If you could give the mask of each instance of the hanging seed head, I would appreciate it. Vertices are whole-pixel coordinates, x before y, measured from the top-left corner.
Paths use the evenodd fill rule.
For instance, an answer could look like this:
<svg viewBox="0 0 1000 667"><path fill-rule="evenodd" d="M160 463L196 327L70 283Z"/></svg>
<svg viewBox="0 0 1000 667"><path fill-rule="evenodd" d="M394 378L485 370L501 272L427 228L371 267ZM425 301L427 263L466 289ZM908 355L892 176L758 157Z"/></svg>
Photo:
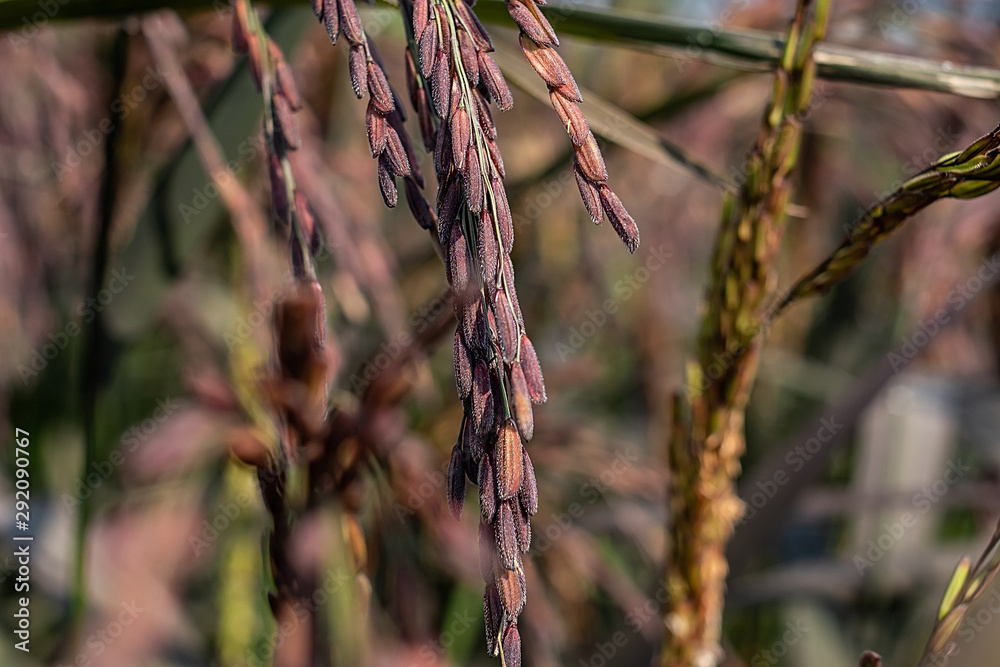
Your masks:
<svg viewBox="0 0 1000 667"><path fill-rule="evenodd" d="M524 575L522 570L508 570L500 566L498 560L494 572L496 586L502 606L508 617L515 618L521 614L526 598Z"/></svg>
<svg viewBox="0 0 1000 667"><path fill-rule="evenodd" d="M523 476L522 485L519 491L519 499L524 509L529 516L533 516L537 513L538 507L538 491L534 468L526 449L523 452Z"/></svg>
<svg viewBox="0 0 1000 667"><path fill-rule="evenodd" d="M526 383L533 402L537 404L543 403L547 400L541 368L534 348L527 336L522 334L521 339L521 358L520 365L525 377Z"/></svg>
<svg viewBox="0 0 1000 667"><path fill-rule="evenodd" d="M510 370L511 406L519 432L525 442L530 441L533 435L533 412L531 404L531 398L523 370L519 364L513 364Z"/></svg>
<svg viewBox="0 0 1000 667"><path fill-rule="evenodd" d="M502 502L495 517L495 535L497 551L501 565L508 570L517 570L521 565L521 558L518 544L517 527L514 516L516 500L511 499Z"/></svg>
<svg viewBox="0 0 1000 667"><path fill-rule="evenodd" d="M508 420L501 426L498 436L496 446L496 468L497 488L499 499L506 500L516 494L522 482L523 469L522 448L520 437L517 428L512 420Z"/></svg>
<svg viewBox="0 0 1000 667"><path fill-rule="evenodd" d="M478 478L479 496L480 500L481 518L482 522L488 524L493 522L496 509L496 488L494 478L494 470L490 461L490 457L487 455L481 458Z"/></svg>
<svg viewBox="0 0 1000 667"><path fill-rule="evenodd" d="M447 475L448 486L447 491L448 504L452 515L456 520L460 518L464 507L465 491L465 473L463 465L463 455L460 442L453 447Z"/></svg>

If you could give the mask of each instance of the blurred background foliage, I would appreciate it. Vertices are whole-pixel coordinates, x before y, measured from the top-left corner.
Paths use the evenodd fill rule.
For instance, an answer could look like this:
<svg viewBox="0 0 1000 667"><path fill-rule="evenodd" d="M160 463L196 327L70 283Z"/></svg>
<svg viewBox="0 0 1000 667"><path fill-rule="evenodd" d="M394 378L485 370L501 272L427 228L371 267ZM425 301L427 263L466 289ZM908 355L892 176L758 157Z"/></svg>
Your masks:
<svg viewBox="0 0 1000 667"><path fill-rule="evenodd" d="M144 18L60 21L59 8L41 25L13 22L0 47L0 384L2 432L30 431L34 555L31 565L32 652L13 650L13 446L0 454L2 665L268 665L269 644L281 639L268 612L264 514L250 470L230 457L239 427L205 402L237 393L254 373L250 331L269 322L273 300L253 300L227 212L201 164L144 39ZM958 555L980 552L1000 511L1000 396L996 387L1000 299L990 258L1000 247L997 196L967 202L945 201L925 211L829 296L798 306L771 329L749 412L741 496L752 508L733 545L726 618L728 665L849 665L864 648L877 648L891 666L915 663ZM522 628L526 665L646 665L660 644L669 402L693 343L719 212L719 187L685 170L603 141L616 189L640 225L643 245L630 257L607 228L594 229L577 197L565 137L547 106L516 89L514 110L496 116L516 227L514 259L526 322L546 374L549 402L538 410L531 449L540 489ZM367 415L368 465L352 490L366 544L372 590L366 617L355 614L342 580L349 568L337 515L316 545L330 578L323 608L335 664L485 664L474 508L456 523L444 507L444 473L461 417L451 362L451 314L441 261L405 208L384 209L364 133L364 107L351 96L343 48L333 48L305 5L268 14L266 27L288 55L307 106L299 116L306 146L295 157L296 176L311 198L327 245L318 269L341 362L332 403ZM998 124L997 99L820 80L808 120L793 214L779 268L785 285L826 256L866 207L942 154L963 147ZM658 135L735 181L772 86L768 73L706 63L696 40L687 48L631 48L626 40L572 38L559 49L583 87L650 124ZM244 63L229 49L230 9L218 4L157 23L179 58L232 169L264 212L269 209L258 97ZM893 2L836 1L827 40L835 44L962 65L1000 67L1000 6L987 1ZM725 27L782 31L790 2L661 2L624 0L588 6L694 21L712 34ZM960 629L954 665L990 665L997 649L996 598L988 596ZM404 39L397 10L380 4L362 11L366 29L380 46L392 81L402 84ZM387 372L399 374L399 394L367 408L360 395ZM80 519L86 551L85 592L74 587ZM813 466L809 439L837 438ZM508 21L490 29L501 44L515 40ZM936 312L951 307L956 316L932 332ZM84 469L88 427L92 430L93 458ZM888 361L894 372L881 378L869 372Z"/></svg>

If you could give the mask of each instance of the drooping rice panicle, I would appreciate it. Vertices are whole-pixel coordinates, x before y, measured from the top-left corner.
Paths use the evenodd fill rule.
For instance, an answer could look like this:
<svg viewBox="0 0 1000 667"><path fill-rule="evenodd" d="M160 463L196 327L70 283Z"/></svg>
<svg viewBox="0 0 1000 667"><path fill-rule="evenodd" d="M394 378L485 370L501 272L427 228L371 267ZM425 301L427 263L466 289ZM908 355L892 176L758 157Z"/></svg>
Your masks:
<svg viewBox="0 0 1000 667"><path fill-rule="evenodd" d="M555 48L559 43L554 30L539 8L537 0L507 0L507 9L521 30L519 41L526 59L548 88L551 105L560 118L572 142L574 153L574 171L581 198L593 222L599 225L606 216L629 250L634 254L639 244L639 231L637 225L618 197L607 184L608 175L603 156L587 121L578 105L582 100L579 88L570 70Z"/></svg>
<svg viewBox="0 0 1000 667"><path fill-rule="evenodd" d="M794 285L769 313L768 318L772 319L795 301L824 293L840 282L864 260L873 248L904 224L906 220L933 203L945 198L973 199L991 192L1000 187L1000 126L962 151L946 155L904 183L884 200L867 210L857 225L848 231L848 236L833 253Z"/></svg>

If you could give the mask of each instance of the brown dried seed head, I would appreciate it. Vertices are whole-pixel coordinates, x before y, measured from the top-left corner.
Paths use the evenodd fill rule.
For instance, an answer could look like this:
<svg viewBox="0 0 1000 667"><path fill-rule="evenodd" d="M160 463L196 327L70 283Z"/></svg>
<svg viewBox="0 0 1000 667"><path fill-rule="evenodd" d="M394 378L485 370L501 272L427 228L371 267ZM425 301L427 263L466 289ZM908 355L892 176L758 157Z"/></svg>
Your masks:
<svg viewBox="0 0 1000 667"><path fill-rule="evenodd" d="M479 91L475 89L474 96L476 103L476 110L478 115L480 128L485 134L487 138L494 140L497 138L497 132L488 103Z"/></svg>
<svg viewBox="0 0 1000 667"><path fill-rule="evenodd" d="M590 131L589 125L584 115L578 106L557 92L550 90L550 102L563 124L574 145L581 145L585 142Z"/></svg>
<svg viewBox="0 0 1000 667"><path fill-rule="evenodd" d="M558 39L548 32L544 23L544 16L539 12L533 12L527 3L517 0L509 0L507 4L508 12L521 29L534 41L540 44L553 46L558 45Z"/></svg>
<svg viewBox="0 0 1000 667"><path fill-rule="evenodd" d="M469 280L472 272L471 258L468 249L468 245L460 225L456 225L450 236L448 248L448 260L449 280L453 290L456 294L464 296L468 293L470 284Z"/></svg>
<svg viewBox="0 0 1000 667"><path fill-rule="evenodd" d="M491 52L495 49L488 33L476 15L465 2L456 3L458 14L461 16L463 24L470 27L471 31L471 37L480 51Z"/></svg>
<svg viewBox="0 0 1000 667"><path fill-rule="evenodd" d="M510 377L511 381L512 409L517 425L524 442L531 441L533 433L533 412L531 404L531 398L523 371L519 364L514 364L511 369Z"/></svg>
<svg viewBox="0 0 1000 667"><path fill-rule="evenodd" d="M459 179L454 177L444 181L438 192L437 205L439 228L439 240L443 246L447 246L448 239L457 216L462 197L462 191Z"/></svg>
<svg viewBox="0 0 1000 667"><path fill-rule="evenodd" d="M323 21L331 43L335 45L339 37L340 29L340 24L338 4L337 0L324 0L323 7Z"/></svg>
<svg viewBox="0 0 1000 667"><path fill-rule="evenodd" d="M502 502L498 509L495 522L495 535L498 557L502 566L510 571L518 568L521 562L520 551L517 539L517 528L514 517L513 499Z"/></svg>
<svg viewBox="0 0 1000 667"><path fill-rule="evenodd" d="M518 628L516 624L511 624L505 632L502 643L503 647L504 661L506 667L521 667L521 640Z"/></svg>
<svg viewBox="0 0 1000 667"><path fill-rule="evenodd" d="M465 29L459 29L458 33L459 49L460 58L467 77L472 87L478 86L480 78L477 50L473 40Z"/></svg>
<svg viewBox="0 0 1000 667"><path fill-rule="evenodd" d="M411 177L404 179L404 189L407 202L410 209L411 213L422 229L429 230L435 229L436 218L418 183Z"/></svg>
<svg viewBox="0 0 1000 667"><path fill-rule="evenodd" d="M583 99L575 80L570 83L552 87L550 89L550 93L555 93L567 100L576 103L581 103Z"/></svg>
<svg viewBox="0 0 1000 667"><path fill-rule="evenodd" d="M602 184L599 188L602 205L612 225L631 253L635 252L639 244L639 230L634 220L624 207L617 195L606 185Z"/></svg>
<svg viewBox="0 0 1000 667"><path fill-rule="evenodd" d="M387 156L390 169L397 176L404 177L410 174L411 169L411 165L402 142L401 135L397 132L395 128L390 127L387 132L386 137L386 146L383 155Z"/></svg>
<svg viewBox="0 0 1000 667"><path fill-rule="evenodd" d="M367 75L368 89L371 96L371 100L379 111L384 114L389 114L396 108L392 91L387 80L384 72L380 66L372 61L367 62Z"/></svg>
<svg viewBox="0 0 1000 667"><path fill-rule="evenodd" d="M339 17L341 28L345 36L352 45L360 45L364 40L364 35L360 18L353 0L338 0Z"/></svg>
<svg viewBox="0 0 1000 667"><path fill-rule="evenodd" d="M436 57L438 50L438 37L436 28L434 22L429 22L418 39L419 49L420 70L425 80L430 78L432 72L436 64Z"/></svg>
<svg viewBox="0 0 1000 667"><path fill-rule="evenodd" d="M587 179L596 183L601 183L607 180L608 176L602 153L592 132L589 132L583 144L574 147L576 165Z"/></svg>
<svg viewBox="0 0 1000 667"><path fill-rule="evenodd" d="M477 434L476 430L466 414L463 418L463 426L462 430L463 436L463 449L469 453L470 458L477 462L488 458L484 448L484 440ZM471 481L478 484L478 476ZM478 462L476 469L478 474Z"/></svg>
<svg viewBox="0 0 1000 667"><path fill-rule="evenodd" d="M526 382L533 402L537 404L544 403L547 399L544 386L544 381L540 365L534 348L531 342L525 334L522 333L520 347L520 364L525 376Z"/></svg>
<svg viewBox="0 0 1000 667"><path fill-rule="evenodd" d="M413 5L413 14L412 18L413 30L413 34L417 36L422 35L428 23L429 11L429 0L414 0Z"/></svg>
<svg viewBox="0 0 1000 667"><path fill-rule="evenodd" d="M499 499L506 500L516 494L522 482L523 471L522 448L520 437L513 421L508 419L500 428L496 444L496 470L497 488Z"/></svg>
<svg viewBox="0 0 1000 667"><path fill-rule="evenodd" d="M435 109L439 116L446 119L450 111L452 83L451 78L449 59L445 51L439 50L435 57L433 70L430 77L432 97Z"/></svg>
<svg viewBox="0 0 1000 667"><path fill-rule="evenodd" d="M471 139L471 122L465 107L458 109L449 122L451 134L451 138L453 161L454 165L457 170L462 170L464 166L464 162Z"/></svg>
<svg viewBox="0 0 1000 667"><path fill-rule="evenodd" d="M481 516L481 520L486 523L492 523L496 509L496 490L494 478L494 471L488 455L486 455L481 458L477 484L478 482Z"/></svg>
<svg viewBox="0 0 1000 667"><path fill-rule="evenodd" d="M439 40L440 48L446 51L450 57L452 44L451 39L451 22L444 12L439 14L440 20L436 22L438 23L441 34Z"/></svg>
<svg viewBox="0 0 1000 667"><path fill-rule="evenodd" d="M496 220L499 228L500 234L501 247L505 253L509 254L513 247L513 221L505 190L502 183L497 175L494 175L491 184L491 188L494 194L494 198L496 205Z"/></svg>
<svg viewBox="0 0 1000 667"><path fill-rule="evenodd" d="M395 180L385 153L383 153L378 160L378 179L381 193L387 207L394 208L398 201L398 194L395 183Z"/></svg>
<svg viewBox="0 0 1000 667"><path fill-rule="evenodd" d="M485 587L484 594L484 622L486 635L487 651L489 655L494 656L498 653L497 641L500 635L500 628L504 613L497 588L495 583L488 581Z"/></svg>
<svg viewBox="0 0 1000 667"><path fill-rule="evenodd" d="M510 90L497 64L490 56L485 53L479 52L479 63L482 80L498 108L503 111L509 110L513 104L513 98Z"/></svg>
<svg viewBox="0 0 1000 667"><path fill-rule="evenodd" d="M435 171L440 177L448 175L454 171L453 162L451 132L443 126L436 136L436 141L433 158L434 158Z"/></svg>
<svg viewBox="0 0 1000 667"><path fill-rule="evenodd" d="M505 172L504 163L496 140L487 137L486 144L494 169L501 179L505 176Z"/></svg>
<svg viewBox="0 0 1000 667"><path fill-rule="evenodd" d="M277 127L287 147L292 150L297 150L301 145L301 138L296 120L287 99L283 95L277 94L272 95L272 106Z"/></svg>
<svg viewBox="0 0 1000 667"><path fill-rule="evenodd" d="M479 162L478 153L474 150L474 146L470 145L467 150L467 154L465 162L465 168L463 172L463 180L466 197L466 201L471 211L478 214L483 211L484 201L484 184Z"/></svg>
<svg viewBox="0 0 1000 667"><path fill-rule="evenodd" d="M454 362L456 381L460 400L464 401L471 391L472 385L472 375L471 364L468 350L463 341L460 331L456 329L454 340Z"/></svg>
<svg viewBox="0 0 1000 667"><path fill-rule="evenodd" d="M494 569L494 574L501 604L509 617L516 618L523 609L525 598L524 572L504 569L497 563Z"/></svg>
<svg viewBox="0 0 1000 667"><path fill-rule="evenodd" d="M473 416L479 434L487 432L486 423L488 417L492 422L491 382L488 369L484 361L480 360L476 363L473 375L472 402ZM489 409L490 414L486 415Z"/></svg>
<svg viewBox="0 0 1000 667"><path fill-rule="evenodd" d="M537 513L538 507L538 491L536 478L534 468L526 449L522 448L523 452L523 478L522 485L519 491L519 497L520 501L528 515L533 516Z"/></svg>
<svg viewBox="0 0 1000 667"><path fill-rule="evenodd" d="M601 224L604 216L598 189L583 173L580 169L578 163L574 167L574 172L581 197L590 217L595 224Z"/></svg>
<svg viewBox="0 0 1000 667"><path fill-rule="evenodd" d="M376 110L371 100L370 100L367 106L366 113L366 127L369 144L372 156L374 158L381 154L385 148L388 125L385 116Z"/></svg>
<svg viewBox="0 0 1000 667"><path fill-rule="evenodd" d="M511 363L516 355L519 337L517 324L515 320L505 291L498 289L493 296L493 307L499 335L501 352L505 362Z"/></svg>
<svg viewBox="0 0 1000 667"><path fill-rule="evenodd" d="M500 252L491 218L488 211L484 209L481 213L478 238L478 248L480 267L483 284L489 287L496 286L499 268Z"/></svg>
<svg viewBox="0 0 1000 667"><path fill-rule="evenodd" d="M462 333L468 347L472 350L482 350L483 348L479 321L481 314L478 301L465 299L460 295L456 294L456 313L460 320L462 328ZM472 389L475 391L475 381ZM464 304L459 302L464 300Z"/></svg>
<svg viewBox="0 0 1000 667"><path fill-rule="evenodd" d="M448 505L452 515L456 520L460 519L464 505L465 493L465 473L462 461L462 451L459 442L452 449L447 476L448 483L447 494Z"/></svg>
<svg viewBox="0 0 1000 667"><path fill-rule="evenodd" d="M536 0L521 0L527 4L534 15L542 26L549 39L552 46L559 46L559 40L555 31L543 13L539 9L537 5L542 3L537 3Z"/></svg>
<svg viewBox="0 0 1000 667"><path fill-rule="evenodd" d="M350 48L349 55L349 68L352 86L356 96L361 100L367 87L367 62L363 47L359 45L355 45ZM344 0L349 3L351 0Z"/></svg>
<svg viewBox="0 0 1000 667"><path fill-rule="evenodd" d="M548 86L553 87L564 85L573 85L573 76L561 57L552 47L537 43L522 33L519 37L520 44L527 61Z"/></svg>

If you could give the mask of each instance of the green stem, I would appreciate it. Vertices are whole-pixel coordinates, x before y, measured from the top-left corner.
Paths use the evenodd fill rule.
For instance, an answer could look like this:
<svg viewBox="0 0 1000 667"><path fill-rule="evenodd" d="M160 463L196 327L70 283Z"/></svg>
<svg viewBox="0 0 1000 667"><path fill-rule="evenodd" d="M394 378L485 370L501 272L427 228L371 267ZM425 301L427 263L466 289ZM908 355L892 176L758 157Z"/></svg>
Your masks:
<svg viewBox="0 0 1000 667"><path fill-rule="evenodd" d="M738 29L713 29L706 25L638 13L581 7L555 0L544 11L561 33L615 43L621 43L660 51L665 47L681 58L707 61L736 68L763 71L775 69L783 49L784 37L778 33ZM886 53L875 52L828 44L819 44L814 55L818 76L826 80L943 92L968 97L987 99L1000 98L1000 70L987 67L966 66ZM51 15L39 9L38 0L0 0L0 29L13 30L8 39L30 39L37 27L51 21L85 18L118 18L131 14L169 7L178 11L196 11L224 7L222 0L73 0ZM477 14L485 21L510 24L511 20L503 3L498 0L483 0L476 5ZM306 6L305 0L271 0L266 3L274 7Z"/></svg>

